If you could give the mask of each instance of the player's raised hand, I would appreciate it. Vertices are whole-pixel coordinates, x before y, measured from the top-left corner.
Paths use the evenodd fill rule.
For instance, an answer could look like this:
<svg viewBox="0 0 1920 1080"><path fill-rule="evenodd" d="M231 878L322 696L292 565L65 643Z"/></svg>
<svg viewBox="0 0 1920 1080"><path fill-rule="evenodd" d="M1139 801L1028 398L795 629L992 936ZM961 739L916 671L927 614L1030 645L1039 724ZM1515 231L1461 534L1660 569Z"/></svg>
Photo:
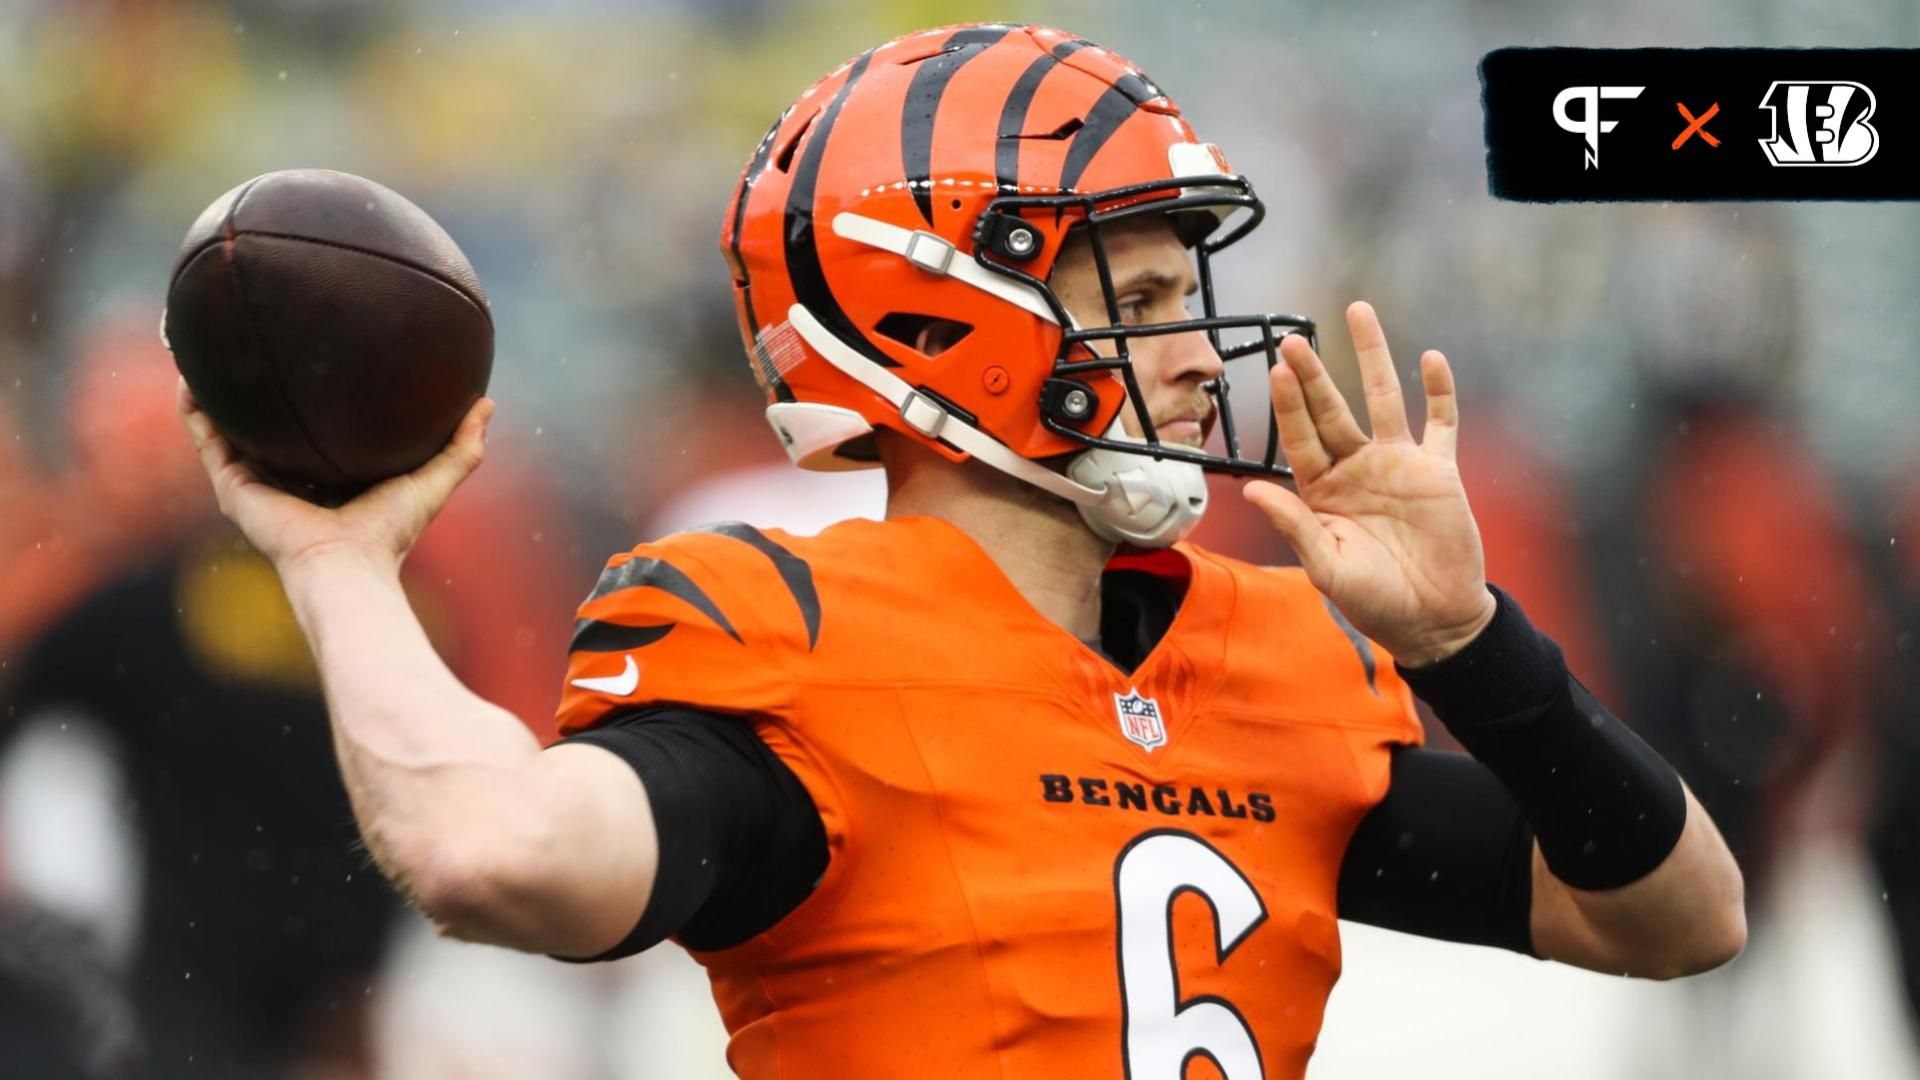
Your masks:
<svg viewBox="0 0 1920 1080"><path fill-rule="evenodd" d="M221 511L239 527L255 548L284 572L311 557L327 551L354 551L396 567L449 497L482 460L485 429L495 408L491 399L482 397L471 407L448 444L422 467L378 484L336 509L316 505L265 482L235 450L198 406L182 378L176 392L179 412L214 488Z"/></svg>
<svg viewBox="0 0 1920 1080"><path fill-rule="evenodd" d="M1400 662L1413 667L1452 654L1490 621L1496 604L1486 585L1482 543L1455 464L1458 412L1452 373L1443 354L1430 350L1421 356L1420 369L1428 407L1423 442L1413 442L1399 384L1378 317L1369 304L1355 301L1346 314L1357 352L1373 436L1363 432L1318 356L1302 336L1290 336L1282 342L1283 361L1271 370L1272 397L1284 453L1294 472L1297 494L1269 481L1251 481L1244 488L1245 497L1264 512L1298 554L1309 578L1359 630L1385 647Z"/></svg>

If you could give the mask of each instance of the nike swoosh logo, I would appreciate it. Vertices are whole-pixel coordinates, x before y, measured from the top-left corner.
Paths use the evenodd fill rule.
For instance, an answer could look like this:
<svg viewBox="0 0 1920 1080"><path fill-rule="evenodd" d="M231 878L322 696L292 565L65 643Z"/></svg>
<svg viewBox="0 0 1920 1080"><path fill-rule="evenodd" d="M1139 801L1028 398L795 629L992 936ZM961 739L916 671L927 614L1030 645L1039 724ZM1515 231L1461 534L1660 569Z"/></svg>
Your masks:
<svg viewBox="0 0 1920 1080"><path fill-rule="evenodd" d="M617 697L622 697L632 694L637 687L640 680L639 668L633 656L626 655L624 672L614 676L574 679L571 684L584 690L602 693Z"/></svg>

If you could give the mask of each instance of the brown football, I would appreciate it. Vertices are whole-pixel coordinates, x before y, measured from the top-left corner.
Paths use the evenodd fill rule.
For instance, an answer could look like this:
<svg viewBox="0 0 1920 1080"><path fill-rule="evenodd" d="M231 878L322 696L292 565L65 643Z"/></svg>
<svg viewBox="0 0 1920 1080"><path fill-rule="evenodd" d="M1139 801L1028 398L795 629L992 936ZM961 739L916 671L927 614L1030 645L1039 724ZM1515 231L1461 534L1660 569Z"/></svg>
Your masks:
<svg viewBox="0 0 1920 1080"><path fill-rule="evenodd" d="M486 391L492 365L493 327L486 298L468 261L446 231L410 201L371 180L329 169L299 169L268 173L241 184L211 204L190 227L172 270L162 335L196 400L222 434L270 480L313 501L334 505L380 481L423 465L448 441L470 405Z"/></svg>

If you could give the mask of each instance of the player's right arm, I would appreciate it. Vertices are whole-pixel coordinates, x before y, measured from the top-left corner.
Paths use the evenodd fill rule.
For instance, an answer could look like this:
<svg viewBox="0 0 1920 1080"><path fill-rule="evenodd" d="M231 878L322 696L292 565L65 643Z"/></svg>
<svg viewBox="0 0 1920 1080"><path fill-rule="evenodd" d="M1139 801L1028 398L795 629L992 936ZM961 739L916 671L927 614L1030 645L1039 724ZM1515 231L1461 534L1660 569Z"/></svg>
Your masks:
<svg viewBox="0 0 1920 1080"><path fill-rule="evenodd" d="M182 384L180 410L224 511L276 567L321 670L337 757L360 830L379 868L449 935L526 950L576 956L593 956L624 940L653 891L658 845L649 800L637 772L618 758L594 746L561 746L544 752L518 718L467 690L435 653L400 587L399 564L429 520L479 462L491 401L476 403L445 451L412 474L383 483L337 510L317 507L261 482L198 410Z"/></svg>
<svg viewBox="0 0 1920 1080"><path fill-rule="evenodd" d="M377 864L444 933L463 939L541 953L591 957L618 943L637 922L652 890L659 847L648 796L636 772L617 758L587 745L561 745L543 752L518 717L470 692L438 658L401 590L396 566L354 549L332 549L284 568L282 579L318 662L329 707L335 750L359 828Z"/></svg>

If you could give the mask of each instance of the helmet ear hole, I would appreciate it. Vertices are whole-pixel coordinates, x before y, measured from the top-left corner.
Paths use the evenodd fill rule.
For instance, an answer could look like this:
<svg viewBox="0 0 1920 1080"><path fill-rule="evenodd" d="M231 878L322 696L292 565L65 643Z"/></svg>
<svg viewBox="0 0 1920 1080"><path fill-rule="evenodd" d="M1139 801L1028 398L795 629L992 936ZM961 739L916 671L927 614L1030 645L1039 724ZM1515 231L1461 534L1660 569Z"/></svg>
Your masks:
<svg viewBox="0 0 1920 1080"><path fill-rule="evenodd" d="M961 321L937 316L904 312L891 312L874 325L875 332L931 358L956 346L974 330L972 325Z"/></svg>

